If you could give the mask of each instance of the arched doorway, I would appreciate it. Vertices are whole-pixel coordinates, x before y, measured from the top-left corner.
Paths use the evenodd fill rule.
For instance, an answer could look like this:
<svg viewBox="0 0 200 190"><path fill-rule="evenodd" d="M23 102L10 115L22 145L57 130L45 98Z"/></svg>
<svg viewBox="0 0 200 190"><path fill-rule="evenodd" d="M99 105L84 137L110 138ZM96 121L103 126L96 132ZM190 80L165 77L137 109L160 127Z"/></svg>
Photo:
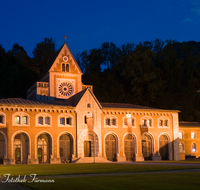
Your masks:
<svg viewBox="0 0 200 190"><path fill-rule="evenodd" d="M4 156L5 151L4 153L5 150L5 143L3 135L0 133L0 164L3 164Z"/></svg>
<svg viewBox="0 0 200 190"><path fill-rule="evenodd" d="M66 133L62 135L61 135L59 139L59 146L60 154L61 162L63 163L67 163L72 161L73 144L73 140L71 135L67 133Z"/></svg>
<svg viewBox="0 0 200 190"><path fill-rule="evenodd" d="M50 163L50 156L51 152L50 152L52 148L51 146L52 143L50 135L46 133L42 133L44 134L40 134L37 139L37 150L39 163Z"/></svg>
<svg viewBox="0 0 200 190"><path fill-rule="evenodd" d="M169 158L168 153L169 155L168 148L168 137L165 135L161 135L159 139L159 150L161 158L161 160L168 160Z"/></svg>
<svg viewBox="0 0 200 190"><path fill-rule="evenodd" d="M135 140L132 134L127 134L124 139L124 149L126 160L127 161L134 161L135 159Z"/></svg>
<svg viewBox="0 0 200 190"><path fill-rule="evenodd" d="M24 133L23 132L18 134L14 137L14 146L15 162L17 164L27 164L27 161L29 153L29 140L28 136Z"/></svg>
<svg viewBox="0 0 200 190"><path fill-rule="evenodd" d="M151 139L150 135L146 134L144 134L142 138L142 151L144 159L145 160L152 160L152 137Z"/></svg>
<svg viewBox="0 0 200 190"><path fill-rule="evenodd" d="M117 150L116 152L117 142L116 137L112 134L110 134L106 136L105 141L105 149L107 160L113 161L117 161Z"/></svg>

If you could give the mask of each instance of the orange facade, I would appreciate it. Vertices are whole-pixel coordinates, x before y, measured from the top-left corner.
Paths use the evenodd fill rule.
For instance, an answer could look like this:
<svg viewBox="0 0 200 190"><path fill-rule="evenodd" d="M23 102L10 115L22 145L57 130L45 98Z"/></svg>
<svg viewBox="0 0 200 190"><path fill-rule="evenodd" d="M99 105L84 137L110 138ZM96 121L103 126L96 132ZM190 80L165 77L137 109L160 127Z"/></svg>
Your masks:
<svg viewBox="0 0 200 190"><path fill-rule="evenodd" d="M188 159L192 159L199 158L200 156L200 146L199 148L200 142L200 123L194 122L180 122L179 125L179 137L180 155L180 159L183 160Z"/></svg>
<svg viewBox="0 0 200 190"><path fill-rule="evenodd" d="M101 161L105 160L114 161L133 161L156 160L179 160L179 133L178 110L165 110L129 104L105 103L99 102L92 91L92 86L82 84L82 73L66 43L65 43L58 51L47 65L43 73L43 77L30 88L27 92L27 99L23 99L13 98L0 100L0 163L9 164L17 164L60 163L75 162L84 158L90 160L90 157L101 158Z"/></svg>

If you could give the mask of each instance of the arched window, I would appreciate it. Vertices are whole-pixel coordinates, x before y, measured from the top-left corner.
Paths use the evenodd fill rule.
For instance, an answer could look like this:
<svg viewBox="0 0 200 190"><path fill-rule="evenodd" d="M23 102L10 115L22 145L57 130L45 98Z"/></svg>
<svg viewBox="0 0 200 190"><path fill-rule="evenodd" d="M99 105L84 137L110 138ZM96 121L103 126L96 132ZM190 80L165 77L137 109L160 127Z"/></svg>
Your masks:
<svg viewBox="0 0 200 190"><path fill-rule="evenodd" d="M91 108L91 104L89 102L87 105L87 108Z"/></svg>
<svg viewBox="0 0 200 190"><path fill-rule="evenodd" d="M150 119L143 119L142 122L142 126L149 127L153 126L152 125L152 120Z"/></svg>
<svg viewBox="0 0 200 190"><path fill-rule="evenodd" d="M63 62L62 67L62 72L65 72L65 64Z"/></svg>
<svg viewBox="0 0 200 190"><path fill-rule="evenodd" d="M62 66L62 72L69 72L69 64L67 64L63 63Z"/></svg>
<svg viewBox="0 0 200 190"><path fill-rule="evenodd" d="M60 118L60 123L61 125L65 125L65 118L63 117Z"/></svg>
<svg viewBox="0 0 200 190"><path fill-rule="evenodd" d="M169 127L169 119L167 117L161 116L163 117L158 118L158 127Z"/></svg>
<svg viewBox="0 0 200 190"><path fill-rule="evenodd" d="M46 125L50 125L50 118L49 117L45 117L45 123Z"/></svg>
<svg viewBox="0 0 200 190"><path fill-rule="evenodd" d="M69 64L66 64L66 72L69 72Z"/></svg>
<svg viewBox="0 0 200 190"><path fill-rule="evenodd" d="M182 143L179 144L180 153L183 153L184 151L184 144Z"/></svg>
<svg viewBox="0 0 200 190"><path fill-rule="evenodd" d="M117 127L117 118L114 116L107 116L105 119L105 127Z"/></svg>
<svg viewBox="0 0 200 190"><path fill-rule="evenodd" d="M16 112L18 113L14 113L12 117L12 122L14 126L17 125L24 126L28 126L29 124L29 117L26 113L22 112Z"/></svg>
<svg viewBox="0 0 200 190"><path fill-rule="evenodd" d="M28 117L27 116L23 116L22 119L22 123L24 124L28 124Z"/></svg>
<svg viewBox="0 0 200 190"><path fill-rule="evenodd" d="M114 117L112 120L112 125L114 125L115 127L116 123L116 119Z"/></svg>
<svg viewBox="0 0 200 190"><path fill-rule="evenodd" d="M64 127L67 126L65 127L69 126L67 127L72 126L72 116L65 114L60 114L62 115L58 116L59 123L58 124L60 127Z"/></svg>
<svg viewBox="0 0 200 190"><path fill-rule="evenodd" d="M107 118L106 121L106 125L109 125L110 127L110 118Z"/></svg>
<svg viewBox="0 0 200 190"><path fill-rule="evenodd" d="M124 123L123 127L126 128L128 127L127 119L128 118L124 117ZM135 125L135 118L133 117L132 116L131 121L132 127L136 126Z"/></svg>
<svg viewBox="0 0 200 190"><path fill-rule="evenodd" d="M43 117L38 117L38 124L43 125Z"/></svg>
<svg viewBox="0 0 200 190"><path fill-rule="evenodd" d="M0 123L3 124L3 115L0 115Z"/></svg>
<svg viewBox="0 0 200 190"><path fill-rule="evenodd" d="M16 124L20 124L20 116L15 116L15 122Z"/></svg>
<svg viewBox="0 0 200 190"><path fill-rule="evenodd" d="M197 151L196 148L196 143L192 143L192 152L196 152Z"/></svg>

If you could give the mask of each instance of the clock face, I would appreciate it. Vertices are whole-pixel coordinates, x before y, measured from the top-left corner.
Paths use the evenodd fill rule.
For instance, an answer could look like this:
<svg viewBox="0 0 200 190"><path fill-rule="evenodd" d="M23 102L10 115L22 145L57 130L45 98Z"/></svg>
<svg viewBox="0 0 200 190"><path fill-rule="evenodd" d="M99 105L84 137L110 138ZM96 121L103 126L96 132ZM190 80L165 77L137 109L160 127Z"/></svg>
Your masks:
<svg viewBox="0 0 200 190"><path fill-rule="evenodd" d="M69 82L62 82L61 84L60 82L58 89L59 87L59 93L63 96L67 97L71 95L73 92L73 87L71 83Z"/></svg>

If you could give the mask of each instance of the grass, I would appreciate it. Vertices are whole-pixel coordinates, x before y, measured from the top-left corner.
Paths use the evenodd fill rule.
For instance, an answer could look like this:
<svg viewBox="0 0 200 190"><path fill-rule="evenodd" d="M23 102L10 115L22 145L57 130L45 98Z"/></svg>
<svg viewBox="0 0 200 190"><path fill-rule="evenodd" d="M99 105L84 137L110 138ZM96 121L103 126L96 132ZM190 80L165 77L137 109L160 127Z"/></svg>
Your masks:
<svg viewBox="0 0 200 190"><path fill-rule="evenodd" d="M25 185L32 189L43 190L58 190L56 189L63 190L91 190L130 190L156 190L154 189L163 190L186 190L190 189L195 190L199 190L200 184L200 172L192 172L188 173L176 173L144 174L135 174L127 175L107 176L89 177L85 177L63 178L55 179L55 183L47 183L43 184L39 183L26 183Z"/></svg>
<svg viewBox="0 0 200 190"><path fill-rule="evenodd" d="M90 163L86 164L54 164L32 165L1 165L0 168L0 176L2 176L5 174L11 174L11 176L17 176L21 175L22 176L26 175L29 176L30 174L45 175L51 175L72 174L77 174L98 173L113 173L134 172L149 171L168 170L189 169L193 169L198 167L193 166L189 166L163 165L146 165L124 164L104 163Z"/></svg>

